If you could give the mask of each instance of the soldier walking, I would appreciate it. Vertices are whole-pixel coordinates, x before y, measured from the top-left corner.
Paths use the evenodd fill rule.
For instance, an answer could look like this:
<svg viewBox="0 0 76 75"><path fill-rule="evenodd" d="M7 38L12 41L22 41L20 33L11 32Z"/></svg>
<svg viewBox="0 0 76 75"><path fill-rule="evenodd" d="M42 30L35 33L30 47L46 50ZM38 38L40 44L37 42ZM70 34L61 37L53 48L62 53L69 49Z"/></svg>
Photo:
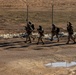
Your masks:
<svg viewBox="0 0 76 75"><path fill-rule="evenodd" d="M53 23L52 25L52 29L51 34L52 32L51 41L53 41L53 36L54 38L55 34L58 39L57 42L59 42L59 35L58 37L60 30L60 28L56 27Z"/></svg>
<svg viewBox="0 0 76 75"><path fill-rule="evenodd" d="M39 44L39 40L40 41L44 44L43 40L42 39L44 35L44 31L41 25L39 25L39 28L37 30L39 35L37 44Z"/></svg>
<svg viewBox="0 0 76 75"><path fill-rule="evenodd" d="M33 25L30 21L27 26L25 28L27 34L26 41L27 42L28 40L31 44L31 39L32 33L35 28L34 27L34 23Z"/></svg>
<svg viewBox="0 0 76 75"><path fill-rule="evenodd" d="M67 28L68 36L68 40L66 44L69 44L70 40L71 38L75 44L76 43L75 40L74 36L73 38L73 32L74 34L72 24L69 22L68 21Z"/></svg>

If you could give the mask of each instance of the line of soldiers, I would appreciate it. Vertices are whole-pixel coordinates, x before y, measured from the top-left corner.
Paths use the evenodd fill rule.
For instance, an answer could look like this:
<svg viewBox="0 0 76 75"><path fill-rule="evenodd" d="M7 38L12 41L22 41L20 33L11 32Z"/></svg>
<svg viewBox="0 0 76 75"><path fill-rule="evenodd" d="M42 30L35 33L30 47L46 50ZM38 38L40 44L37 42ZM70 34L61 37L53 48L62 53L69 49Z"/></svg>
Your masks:
<svg viewBox="0 0 76 75"><path fill-rule="evenodd" d="M33 24L30 22L29 21L26 27L25 25L26 34L27 32L26 42L28 42L28 40L31 44L31 38L33 38L33 40L36 38L32 37L32 33L35 29L34 24ZM75 40L74 36L73 35L74 31L73 33L73 28L71 23L69 22L68 21L67 28L68 36L68 40L66 44L70 44L69 43L71 39L75 42L73 43L76 43ZM58 37L60 30L61 29L57 27L53 24L52 23L52 28L51 35L52 33L51 40L52 42L53 40L53 38L56 34L57 40L58 38L57 42L59 42L59 35ZM37 30L37 31L39 35L37 44L39 44L39 41L41 41L43 45L44 43L42 39L44 35L44 30L40 24Z"/></svg>
<svg viewBox="0 0 76 75"><path fill-rule="evenodd" d="M25 25L25 29L27 34L26 38L26 42L30 42L31 44L31 38L33 38L33 40L36 38L32 37L32 33L35 29L34 24L33 25L30 21L27 25L26 27ZM37 44L39 44L39 40L40 41L44 44L44 43L42 39L42 38L44 35L44 31L41 25L40 24L38 29L37 29L39 36Z"/></svg>

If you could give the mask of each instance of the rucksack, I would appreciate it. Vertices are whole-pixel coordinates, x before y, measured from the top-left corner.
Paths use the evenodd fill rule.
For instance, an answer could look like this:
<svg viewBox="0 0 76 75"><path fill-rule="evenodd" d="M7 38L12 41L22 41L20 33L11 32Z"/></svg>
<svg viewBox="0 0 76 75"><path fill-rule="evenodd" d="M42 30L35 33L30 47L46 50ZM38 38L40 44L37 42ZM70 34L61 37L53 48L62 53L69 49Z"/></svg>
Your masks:
<svg viewBox="0 0 76 75"><path fill-rule="evenodd" d="M73 34L73 30L72 26L68 26L67 29L69 33L69 34Z"/></svg>
<svg viewBox="0 0 76 75"><path fill-rule="evenodd" d="M60 28L57 27L57 32L60 32Z"/></svg>

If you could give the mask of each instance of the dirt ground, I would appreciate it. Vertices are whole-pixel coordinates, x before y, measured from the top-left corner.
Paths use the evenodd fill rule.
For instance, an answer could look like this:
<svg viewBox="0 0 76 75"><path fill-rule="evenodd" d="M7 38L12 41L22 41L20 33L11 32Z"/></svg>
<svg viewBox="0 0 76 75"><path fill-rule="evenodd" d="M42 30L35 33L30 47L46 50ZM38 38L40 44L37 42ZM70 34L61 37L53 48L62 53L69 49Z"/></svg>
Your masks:
<svg viewBox="0 0 76 75"><path fill-rule="evenodd" d="M72 43L67 45L65 44L67 40L66 38L61 38L59 43L56 42L56 40L52 42L48 40L44 40L45 42L45 44L43 45L40 43L39 45L35 44L37 43L37 40L36 40L30 44L31 43L25 43L25 39L19 38L15 38L11 39L0 39L0 75L76 75L76 66L74 66L66 68L62 67L58 68L51 67L49 68L44 65L53 62L67 62L76 61L76 44L72 44ZM26 26L27 13L26 10L26 5L21 1L23 0L18 1L20 0L0 0L0 34L4 34L11 33L9 34L16 33L20 33L25 32L24 26ZM42 25L45 31L45 33L49 33L51 32L52 16L52 12L50 0L47 0L47 3L46 0L38 0L35 2L34 2L35 0L29 0L29 11L28 15L29 21L30 21L34 24L36 28L35 30L37 33L37 29L39 25ZM76 31L76 10L75 12L76 6L76 1L74 0L54 0L54 11L53 15L54 19L54 24L58 27L62 29L59 31L66 31L67 23L67 21L70 21L73 25L74 31ZM24 4L22 5L21 5L22 3ZM3 2L3 6L2 4ZM49 5L50 3L50 7ZM11 5L8 5L9 4ZM43 10L45 11L42 11Z"/></svg>
<svg viewBox="0 0 76 75"><path fill-rule="evenodd" d="M64 67L58 68L53 68L49 67L51 68L45 66L45 64L52 62L60 62L65 61L67 62L76 61L76 44L71 44L67 45L65 44L67 40L68 39L63 40L65 39L61 38L59 43L58 43L55 41L52 42L48 40L45 40L45 44L43 46L41 43L38 45L36 45L36 42L37 40L31 43L32 44L26 43L25 44L25 39L19 38L15 38L13 39L1 39L0 42L0 75L76 75L76 66L65 68Z"/></svg>

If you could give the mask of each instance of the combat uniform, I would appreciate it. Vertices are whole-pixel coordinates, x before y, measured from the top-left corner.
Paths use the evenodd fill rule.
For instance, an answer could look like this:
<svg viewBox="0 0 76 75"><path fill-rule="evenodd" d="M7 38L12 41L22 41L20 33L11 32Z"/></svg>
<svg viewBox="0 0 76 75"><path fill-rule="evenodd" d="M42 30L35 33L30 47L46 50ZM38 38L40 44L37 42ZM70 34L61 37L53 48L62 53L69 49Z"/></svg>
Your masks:
<svg viewBox="0 0 76 75"><path fill-rule="evenodd" d="M53 24L52 27L52 29L51 34L52 32L51 40L52 42L54 35L55 37L55 34L58 39L58 43L59 41L59 37L58 37L60 30L60 29Z"/></svg>
<svg viewBox="0 0 76 75"><path fill-rule="evenodd" d="M32 25L30 21L27 26L25 28L27 35L26 40L27 41L25 42L30 41L31 44L31 41L32 33L34 29L34 25L33 24Z"/></svg>
<svg viewBox="0 0 76 75"><path fill-rule="evenodd" d="M44 31L42 27L43 26L39 26L39 28L37 30L39 34L38 40L37 44L39 44L40 39L41 41L44 45L44 43L42 39L44 35Z"/></svg>
<svg viewBox="0 0 76 75"><path fill-rule="evenodd" d="M69 24L67 26L68 38L68 40L66 44L69 44L70 39L72 39L74 42L75 44L75 38L73 36L73 32L74 34L72 25L69 21Z"/></svg>

